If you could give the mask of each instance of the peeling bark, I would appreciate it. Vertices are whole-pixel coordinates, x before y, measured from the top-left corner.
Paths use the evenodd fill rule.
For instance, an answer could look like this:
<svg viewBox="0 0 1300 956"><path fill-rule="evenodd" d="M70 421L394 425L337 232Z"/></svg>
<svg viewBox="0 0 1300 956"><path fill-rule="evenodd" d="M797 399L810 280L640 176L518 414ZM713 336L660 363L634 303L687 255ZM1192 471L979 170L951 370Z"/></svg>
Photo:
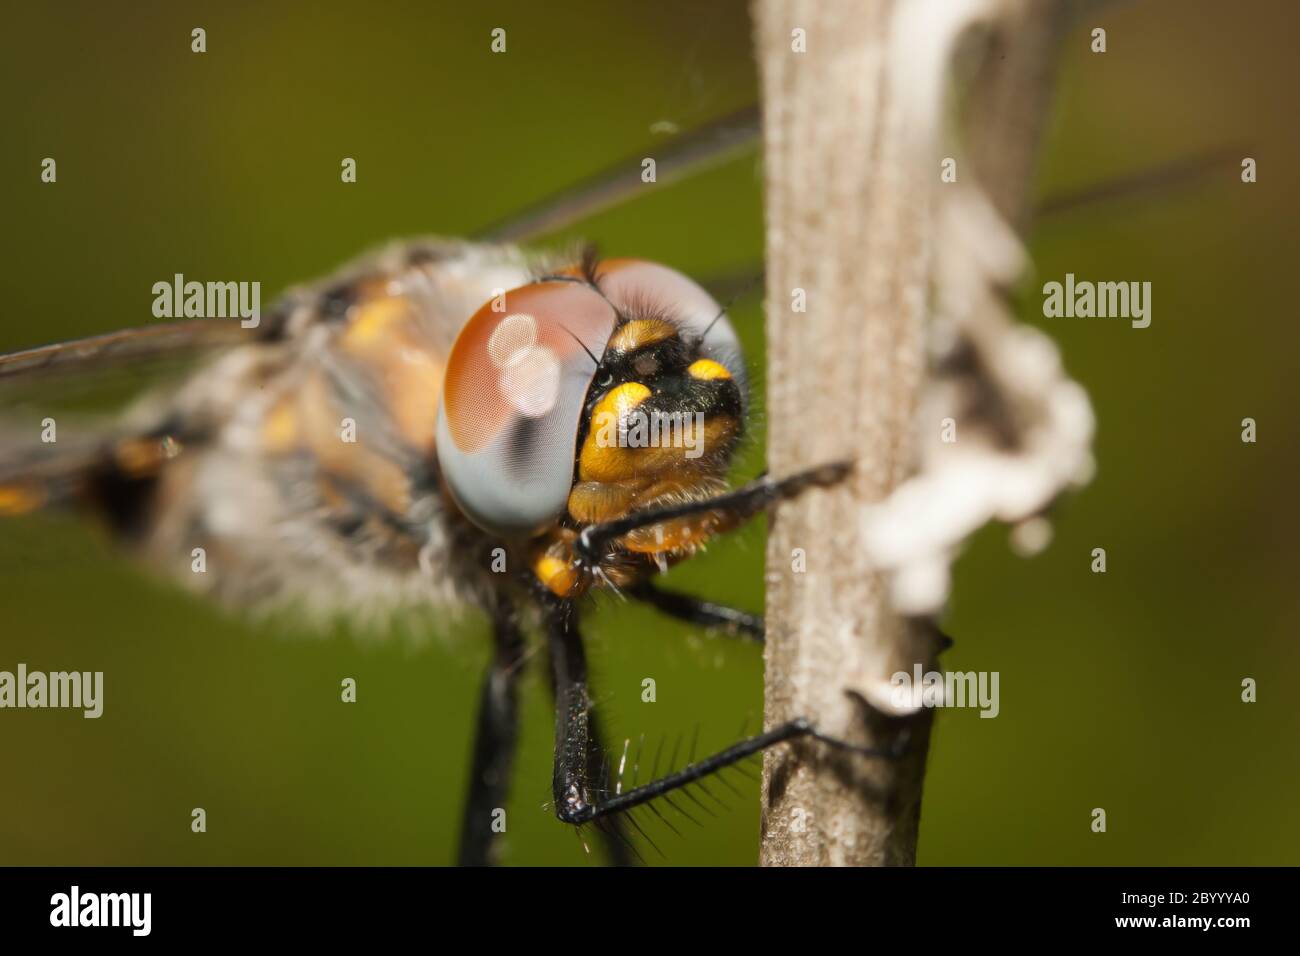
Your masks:
<svg viewBox="0 0 1300 956"><path fill-rule="evenodd" d="M782 476L819 463L853 459L855 472L842 487L811 492L778 506L767 550L766 725L805 715L831 736L885 747L903 723L911 730L908 755L893 761L844 754L812 741L767 752L764 766L763 865L911 865L915 860L924 771L932 711L891 712L888 691L891 674L935 667L936 636L932 626L897 614L890 598L890 580L868 553L863 514L884 500L918 468L917 416L927 380L928 324L945 253L940 174L946 89L958 43L976 21L994 25L987 51L1002 45L1014 55L981 59L964 114L970 121L962 163L989 172L985 192L994 208L1014 222L1021 217L1042 108L1057 4L966 0L755 0L754 13L763 98L766 193L769 470ZM804 30L806 52L796 52L794 30ZM803 290L807 312L795 311L796 290ZM794 569L802 553L807 571Z"/></svg>

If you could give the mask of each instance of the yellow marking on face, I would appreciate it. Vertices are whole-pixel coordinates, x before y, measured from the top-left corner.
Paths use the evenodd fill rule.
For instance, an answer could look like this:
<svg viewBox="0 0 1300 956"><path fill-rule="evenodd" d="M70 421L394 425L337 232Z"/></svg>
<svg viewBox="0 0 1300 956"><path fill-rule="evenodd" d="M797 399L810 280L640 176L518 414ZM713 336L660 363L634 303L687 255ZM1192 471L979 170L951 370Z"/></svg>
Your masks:
<svg viewBox="0 0 1300 956"><path fill-rule="evenodd" d="M678 333L674 325L661 319L636 319L621 325L609 340L608 347L617 351L630 352L674 337Z"/></svg>
<svg viewBox="0 0 1300 956"><path fill-rule="evenodd" d="M623 453L621 459L606 458L603 463L613 472L616 466L623 470L616 475L596 479L606 481L637 477L644 479L663 477L697 475L702 472L710 473L719 469L720 455L733 444L739 425L735 417L721 413L705 417L702 428L697 428L693 418L689 423L692 451L685 445L666 440L661 434L661 444L612 449ZM580 472L580 477L589 477L584 473Z"/></svg>
<svg viewBox="0 0 1300 956"><path fill-rule="evenodd" d="M46 496L42 488L27 485L16 484L12 485L0 485L0 516L15 516L25 514L39 509L46 502Z"/></svg>
<svg viewBox="0 0 1300 956"><path fill-rule="evenodd" d="M712 469L702 471L688 468L684 468L656 480L646 486L637 496L637 506L644 506L648 503L662 503L667 500L682 500L699 498L711 490Z"/></svg>
<svg viewBox="0 0 1300 956"><path fill-rule="evenodd" d="M728 379L732 377L729 371L720 363L707 359L698 359L689 366L687 371L690 376L699 380L715 380Z"/></svg>
<svg viewBox="0 0 1300 956"><path fill-rule="evenodd" d="M613 415L616 422L652 395L651 390L642 383L629 382L617 386L602 397L593 410L593 420L598 414Z"/></svg>
<svg viewBox="0 0 1300 956"><path fill-rule="evenodd" d="M642 402L653 394L643 383L629 382L618 386L602 397L593 410L589 429L579 459L579 478L584 481L613 482L637 477L639 449L622 448L618 443L619 423Z"/></svg>
<svg viewBox="0 0 1300 956"><path fill-rule="evenodd" d="M643 482L631 480L619 482L607 482L585 481L577 483L572 489L568 499L568 512L573 519L581 523L590 524L612 520L625 514L637 498L637 489Z"/></svg>

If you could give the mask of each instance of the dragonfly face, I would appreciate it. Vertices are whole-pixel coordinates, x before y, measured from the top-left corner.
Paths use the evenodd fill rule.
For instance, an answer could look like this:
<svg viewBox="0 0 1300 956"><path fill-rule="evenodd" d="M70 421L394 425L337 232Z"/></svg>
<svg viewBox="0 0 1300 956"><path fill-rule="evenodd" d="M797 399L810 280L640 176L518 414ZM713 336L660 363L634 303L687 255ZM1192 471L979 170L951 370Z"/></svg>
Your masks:
<svg viewBox="0 0 1300 956"><path fill-rule="evenodd" d="M577 530L666 502L699 499L718 491L743 424L744 374L737 339L718 304L694 282L667 267L632 259L601 264L591 261L494 298L474 315L452 348L437 429L438 460L446 485L461 510L485 532L525 542L530 567L542 585L559 597L575 597L595 582L629 583L637 574L684 556L719 529L720 517L708 514L677 518L640 528L612 543L594 567L585 565L574 548Z"/></svg>

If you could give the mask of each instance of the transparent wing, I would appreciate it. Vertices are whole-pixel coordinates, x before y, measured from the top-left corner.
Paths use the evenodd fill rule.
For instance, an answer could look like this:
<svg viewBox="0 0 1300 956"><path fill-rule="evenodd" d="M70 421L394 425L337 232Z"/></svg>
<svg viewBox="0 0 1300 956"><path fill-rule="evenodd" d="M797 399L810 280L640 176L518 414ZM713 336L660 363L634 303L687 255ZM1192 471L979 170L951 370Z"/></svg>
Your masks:
<svg viewBox="0 0 1300 956"><path fill-rule="evenodd" d="M184 373L200 361L230 347L254 341L257 336L266 334L266 322L259 329L243 329L236 320L191 320L121 330L75 340L55 343L0 355L0 410L6 413L24 405L43 409L85 406L99 412L107 411L144 391L155 388Z"/></svg>
<svg viewBox="0 0 1300 956"><path fill-rule="evenodd" d="M1164 196L1179 190L1209 183L1217 176L1227 177L1238 172L1240 158L1253 152L1247 145L1215 148L1047 196L1037 204L1032 218L1034 222L1052 221L1089 208L1132 199L1143 200ZM721 302L728 302L761 289L764 278L763 264L757 262L728 273L701 277L699 281Z"/></svg>
<svg viewBox="0 0 1300 956"><path fill-rule="evenodd" d="M1034 217L1039 220L1050 219L1093 205L1132 198L1147 198L1208 181L1211 176L1238 171L1241 157L1253 154L1249 147L1239 145L1218 147L1075 189L1048 196L1037 205Z"/></svg>
<svg viewBox="0 0 1300 956"><path fill-rule="evenodd" d="M84 495L94 474L108 470L148 472L162 462L163 447L157 439L130 431L112 413L143 395L163 392L198 362L250 339L258 330L240 328L238 321L196 320L129 329L0 355L0 517L22 514Z"/></svg>
<svg viewBox="0 0 1300 956"><path fill-rule="evenodd" d="M238 343L241 333L250 332L227 320L191 320L144 327L124 329L105 334L41 346L0 355L0 380L11 380L16 377L49 371L58 371L88 364L131 360Z"/></svg>
<svg viewBox="0 0 1300 956"><path fill-rule="evenodd" d="M644 189L641 162L646 155L654 156L656 167L656 183L662 186L690 177L757 148L761 129L759 108L753 105L683 134L674 140L626 159L479 232L475 238L498 242L524 242L561 229L601 211L628 201Z"/></svg>

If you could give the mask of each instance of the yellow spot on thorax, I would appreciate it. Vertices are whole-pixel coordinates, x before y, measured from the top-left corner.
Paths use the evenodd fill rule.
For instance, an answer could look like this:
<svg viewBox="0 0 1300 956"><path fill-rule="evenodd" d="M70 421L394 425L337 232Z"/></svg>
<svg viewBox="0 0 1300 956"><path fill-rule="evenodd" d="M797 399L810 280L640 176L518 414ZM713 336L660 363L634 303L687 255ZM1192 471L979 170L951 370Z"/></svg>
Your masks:
<svg viewBox="0 0 1300 956"><path fill-rule="evenodd" d="M438 406L441 396L444 369L443 359L420 331L417 312L409 298L398 295L368 299L353 307L349 324L341 339L341 349L367 369L380 384L386 407L395 421L400 435L415 448L426 451L432 448Z"/></svg>
<svg viewBox="0 0 1300 956"><path fill-rule="evenodd" d="M342 339L344 348L349 351L363 352L370 346L376 343L389 333L393 326L410 316L410 302L401 296L379 298L355 306L355 315L350 321Z"/></svg>

